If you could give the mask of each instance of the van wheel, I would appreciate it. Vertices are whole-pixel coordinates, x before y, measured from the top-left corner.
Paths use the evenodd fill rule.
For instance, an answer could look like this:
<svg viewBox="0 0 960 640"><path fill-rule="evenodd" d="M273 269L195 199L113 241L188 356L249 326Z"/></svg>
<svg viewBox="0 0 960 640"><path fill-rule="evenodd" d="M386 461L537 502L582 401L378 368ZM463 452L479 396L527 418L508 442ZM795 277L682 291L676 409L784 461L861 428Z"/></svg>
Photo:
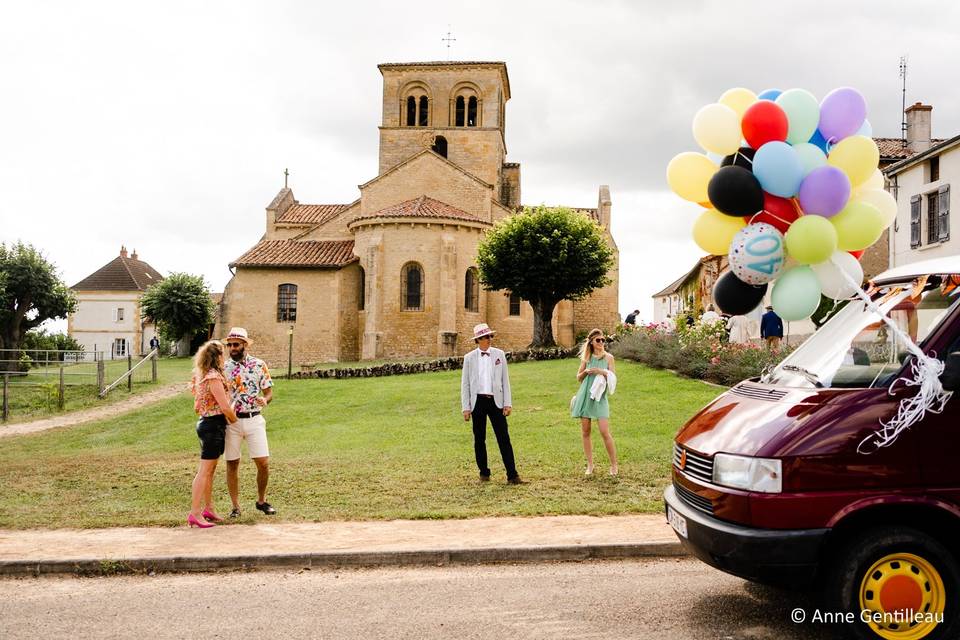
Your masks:
<svg viewBox="0 0 960 640"><path fill-rule="evenodd" d="M847 543L833 558L833 567L827 577L825 596L829 612L850 612L856 621L849 629L854 637L866 640L930 640L960 637L960 618L958 614L958 588L960 577L956 561L950 552L935 539L917 530L904 527L881 527L862 534Z"/></svg>

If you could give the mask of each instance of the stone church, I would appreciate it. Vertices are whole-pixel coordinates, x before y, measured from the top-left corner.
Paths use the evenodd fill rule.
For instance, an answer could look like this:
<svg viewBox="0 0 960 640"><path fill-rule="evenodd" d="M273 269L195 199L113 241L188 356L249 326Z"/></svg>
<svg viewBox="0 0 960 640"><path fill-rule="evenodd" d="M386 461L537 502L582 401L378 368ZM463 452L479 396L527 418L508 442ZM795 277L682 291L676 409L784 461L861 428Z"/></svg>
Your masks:
<svg viewBox="0 0 960 640"><path fill-rule="evenodd" d="M293 367L320 362L459 355L473 348L472 327L485 321L497 331L496 345L507 350L523 349L532 340L533 312L529 304L509 292L483 290L476 265L477 244L489 228L521 207L520 164L506 161L505 112L511 92L506 65L501 62L423 62L380 64L383 87L378 176L359 186L359 198L348 204L304 204L297 201L291 189L284 187L267 207L265 233L257 244L229 264L234 274L224 290L215 336L224 336L231 326L245 326L256 344L253 352L275 366L287 365L290 331L293 338ZM576 209L600 225L617 258L609 276L614 283L579 302L562 301L554 312L554 336L560 344L573 345L576 336L595 327L611 330L618 322L618 255L611 231L611 203L608 187L600 186L598 207Z"/></svg>

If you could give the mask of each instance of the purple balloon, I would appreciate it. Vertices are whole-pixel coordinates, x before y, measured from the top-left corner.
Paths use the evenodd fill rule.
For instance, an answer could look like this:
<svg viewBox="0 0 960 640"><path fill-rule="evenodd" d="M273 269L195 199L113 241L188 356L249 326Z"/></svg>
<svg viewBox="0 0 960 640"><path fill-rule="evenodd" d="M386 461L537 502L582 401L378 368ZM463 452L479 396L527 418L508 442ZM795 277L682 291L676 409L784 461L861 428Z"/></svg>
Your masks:
<svg viewBox="0 0 960 640"><path fill-rule="evenodd" d="M799 202L805 214L810 214L830 217L840 212L845 206L850 196L851 186L848 178L842 170L832 166L822 166L813 170L806 176L801 184L798 195Z"/></svg>
<svg viewBox="0 0 960 640"><path fill-rule="evenodd" d="M826 140L834 144L846 137L855 134L863 124L867 112L865 98L856 90L849 87L843 87L831 91L822 101L820 105L820 116L818 128Z"/></svg>

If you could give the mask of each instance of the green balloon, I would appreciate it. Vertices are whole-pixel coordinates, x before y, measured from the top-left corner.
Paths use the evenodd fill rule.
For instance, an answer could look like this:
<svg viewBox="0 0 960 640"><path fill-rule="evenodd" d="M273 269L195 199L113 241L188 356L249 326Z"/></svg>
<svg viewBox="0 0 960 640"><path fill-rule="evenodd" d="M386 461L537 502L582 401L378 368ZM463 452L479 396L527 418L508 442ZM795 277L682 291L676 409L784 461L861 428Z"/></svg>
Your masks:
<svg viewBox="0 0 960 640"><path fill-rule="evenodd" d="M802 320L811 316L820 304L821 290L818 278L810 266L797 266L787 270L775 281L772 293L772 305L775 311L783 320L790 321Z"/></svg>
<svg viewBox="0 0 960 640"><path fill-rule="evenodd" d="M883 215L875 205L862 201L850 202L841 212L831 218L830 222L836 228L839 249L846 251L857 251L868 248L878 240L885 226Z"/></svg>
<svg viewBox="0 0 960 640"><path fill-rule="evenodd" d="M806 90L800 89L790 89L779 95L775 101L786 113L788 120L788 132L786 141L791 144L807 143L816 131L819 121L820 113L820 105L816 98Z"/></svg>
<svg viewBox="0 0 960 640"><path fill-rule="evenodd" d="M791 224L785 236L785 244L788 254L801 264L816 264L828 260L837 248L837 231L828 219L817 215L805 215Z"/></svg>

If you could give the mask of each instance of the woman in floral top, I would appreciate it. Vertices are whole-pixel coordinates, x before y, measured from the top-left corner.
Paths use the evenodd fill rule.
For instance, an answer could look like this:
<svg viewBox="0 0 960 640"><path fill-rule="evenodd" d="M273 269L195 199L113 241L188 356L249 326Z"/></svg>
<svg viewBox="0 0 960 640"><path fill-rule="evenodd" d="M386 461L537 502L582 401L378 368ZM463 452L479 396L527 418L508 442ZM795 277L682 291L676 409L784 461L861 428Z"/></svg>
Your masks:
<svg viewBox="0 0 960 640"><path fill-rule="evenodd" d="M193 375L190 386L195 399L194 405L195 411L200 417L195 428L201 444L201 458L199 468L192 485L192 502L188 522L189 527L207 528L223 520L215 511L212 498L213 477L219 458L224 452L226 426L237 421L237 417L230 403L226 381L222 372L224 356L223 345L214 339L202 345L195 356Z"/></svg>

